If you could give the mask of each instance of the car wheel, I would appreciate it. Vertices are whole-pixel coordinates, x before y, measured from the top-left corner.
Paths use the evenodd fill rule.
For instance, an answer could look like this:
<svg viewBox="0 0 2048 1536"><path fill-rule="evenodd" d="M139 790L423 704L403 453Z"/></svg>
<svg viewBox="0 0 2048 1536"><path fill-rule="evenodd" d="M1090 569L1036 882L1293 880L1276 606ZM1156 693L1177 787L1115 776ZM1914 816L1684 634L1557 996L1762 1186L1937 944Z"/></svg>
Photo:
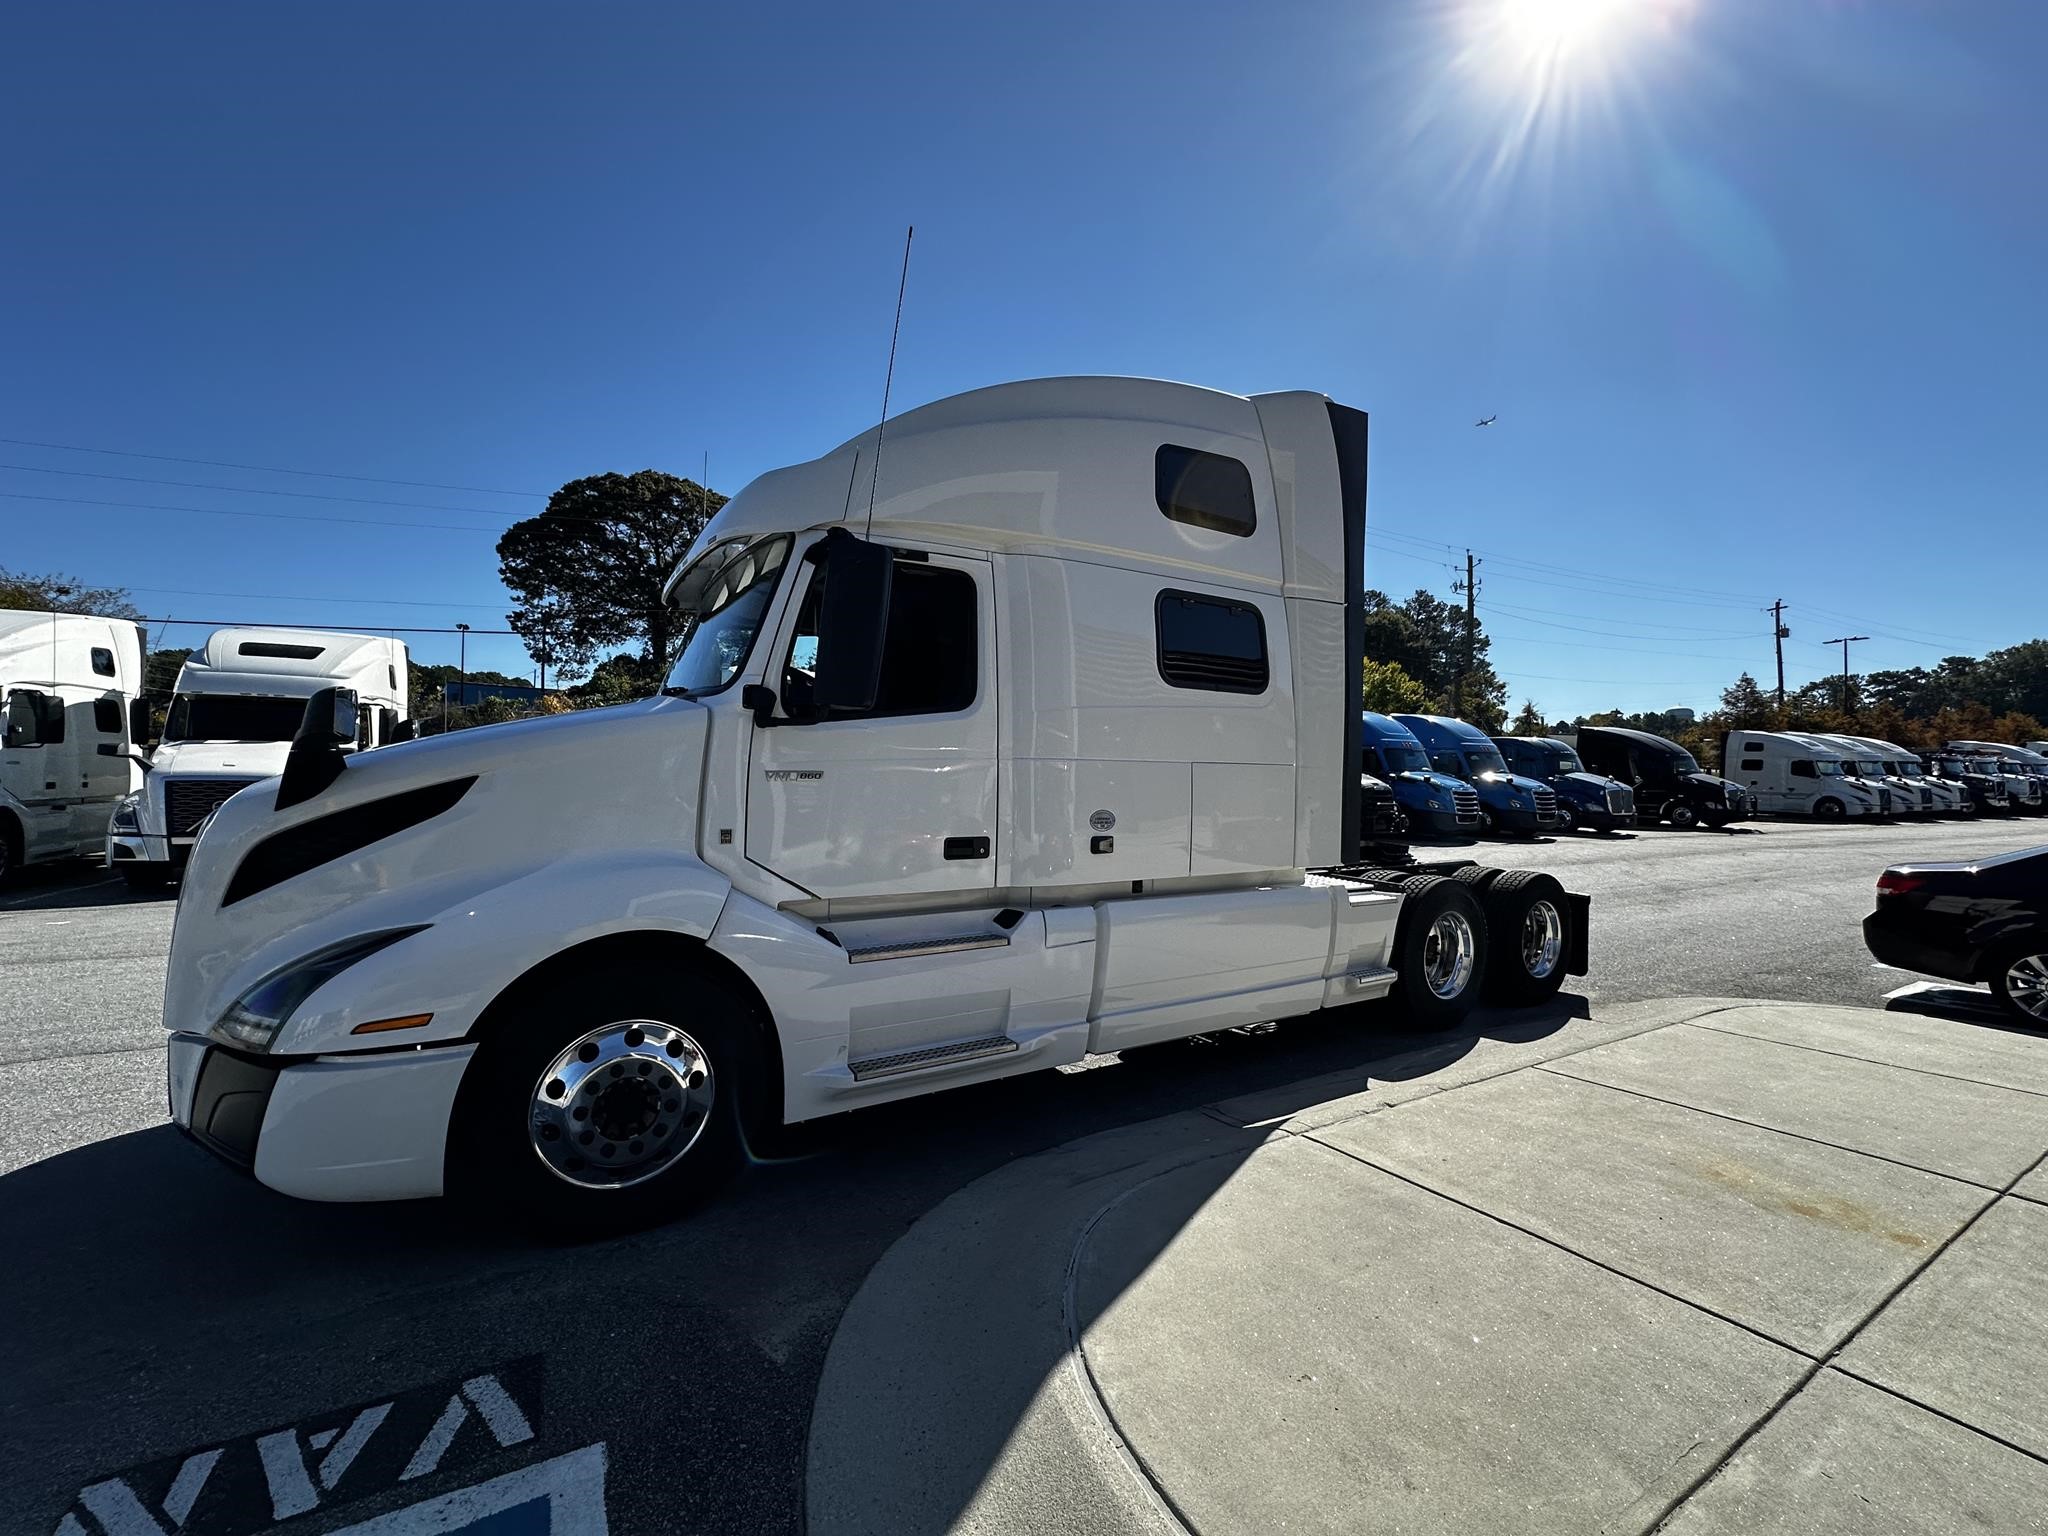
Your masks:
<svg viewBox="0 0 2048 1536"><path fill-rule="evenodd" d="M1563 983L1570 944L1570 908L1561 885L1552 877L1534 870L1507 871L1487 888L1482 899L1492 950L1485 990L1489 999L1512 1006L1527 1006L1554 996Z"/></svg>
<svg viewBox="0 0 2048 1536"><path fill-rule="evenodd" d="M1488 931L1481 904L1463 882L1425 874L1405 882L1394 947L1394 963L1398 975L1393 994L1409 1019L1427 1029L1447 1028L1462 1020L1475 1004L1487 967Z"/></svg>
<svg viewBox="0 0 2048 1536"><path fill-rule="evenodd" d="M1992 990L2006 1011L2019 1021L2035 1028L2048 1028L2048 934L2006 948L1995 958L1991 980Z"/></svg>
<svg viewBox="0 0 2048 1536"><path fill-rule="evenodd" d="M1555 830L1561 832L1571 832L1577 830L1579 823L1576 810L1566 801L1561 798L1557 801Z"/></svg>
<svg viewBox="0 0 2048 1536"><path fill-rule="evenodd" d="M1666 808L1667 818L1674 827L1681 829L1691 829L1697 825L1699 818L1697 810L1688 801L1675 801Z"/></svg>
<svg viewBox="0 0 2048 1536"><path fill-rule="evenodd" d="M1816 818L1823 821L1840 821L1846 817L1846 805L1835 797L1825 797L1815 803L1813 813Z"/></svg>
<svg viewBox="0 0 2048 1536"><path fill-rule="evenodd" d="M679 1216L708 1198L735 1173L744 1156L742 1101L759 1069L753 1022L746 1005L711 977L691 976L686 1005L676 990L639 979L572 976L515 1003L484 1040L465 1080L450 1132L449 1193L496 1219L544 1238L573 1238L633 1229Z"/></svg>

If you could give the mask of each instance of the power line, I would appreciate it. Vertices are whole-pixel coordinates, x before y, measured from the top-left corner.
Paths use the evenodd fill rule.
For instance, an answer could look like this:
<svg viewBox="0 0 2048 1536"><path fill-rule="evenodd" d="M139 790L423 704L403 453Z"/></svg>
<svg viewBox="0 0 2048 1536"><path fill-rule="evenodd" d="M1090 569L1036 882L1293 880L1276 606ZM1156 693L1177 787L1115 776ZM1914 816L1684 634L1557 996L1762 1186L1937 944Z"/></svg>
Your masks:
<svg viewBox="0 0 2048 1536"><path fill-rule="evenodd" d="M138 593L161 595L195 595L253 600L268 600L333 604L355 603L360 604L444 609L453 608L476 611L497 610L507 605L503 602L487 603L439 602L420 600L404 600L364 596L334 597L314 597L298 594L234 592L190 589L163 589L127 583L97 583L101 585Z"/></svg>
<svg viewBox="0 0 2048 1536"><path fill-rule="evenodd" d="M504 514L487 509L403 500L264 488L253 488L202 482L192 482L100 472L0 463L0 470L79 478L90 478L130 483L253 495L458 512L485 517L500 517Z"/></svg>
<svg viewBox="0 0 2048 1536"><path fill-rule="evenodd" d="M0 437L0 443L61 451L275 474L473 493L546 499L547 493L509 490L351 474L193 458L4 437Z"/></svg>
<svg viewBox="0 0 2048 1536"><path fill-rule="evenodd" d="M380 624L358 625L336 625L299 622L285 622L165 617L144 617L140 623L217 628L260 628L293 629L348 633L415 634L458 634L516 636L519 632L509 629L482 629L471 626L456 627L398 626Z"/></svg>
<svg viewBox="0 0 2048 1536"><path fill-rule="evenodd" d="M0 490L0 498L119 509L157 511L260 519L301 523L320 522L359 526L371 526L470 532L500 538L502 531L470 525L452 525L406 520L343 517L329 514L294 514L113 501Z"/></svg>

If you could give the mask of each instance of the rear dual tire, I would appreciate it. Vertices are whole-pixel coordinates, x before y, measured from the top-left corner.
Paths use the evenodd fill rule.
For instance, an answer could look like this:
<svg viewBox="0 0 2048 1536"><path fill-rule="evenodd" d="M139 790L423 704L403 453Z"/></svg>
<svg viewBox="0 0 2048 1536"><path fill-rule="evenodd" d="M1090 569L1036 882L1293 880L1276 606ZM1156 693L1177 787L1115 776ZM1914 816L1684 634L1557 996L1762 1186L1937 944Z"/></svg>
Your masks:
<svg viewBox="0 0 2048 1536"><path fill-rule="evenodd" d="M1487 999L1506 1006L1527 1006L1547 1000L1559 990L1564 979L1571 938L1571 909L1561 885L1553 877L1537 871L1513 870L1503 872L1485 888L1482 898L1492 950L1485 988Z"/></svg>

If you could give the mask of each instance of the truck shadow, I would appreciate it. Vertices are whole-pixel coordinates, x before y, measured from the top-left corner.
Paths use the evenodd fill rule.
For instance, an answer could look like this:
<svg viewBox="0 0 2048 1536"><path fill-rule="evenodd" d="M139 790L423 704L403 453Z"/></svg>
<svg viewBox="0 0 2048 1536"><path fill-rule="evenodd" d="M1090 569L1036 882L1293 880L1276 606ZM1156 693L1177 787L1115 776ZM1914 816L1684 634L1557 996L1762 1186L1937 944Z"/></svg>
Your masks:
<svg viewBox="0 0 2048 1536"><path fill-rule="evenodd" d="M713 1205L679 1224L577 1246L548 1231L481 1231L438 1202L336 1207L288 1200L231 1171L165 1125L96 1141L0 1176L0 1224L25 1240L0 1275L0 1305L13 1339L0 1410L23 1466L49 1482L31 1510L12 1505L4 1524L56 1528L71 1491L122 1468L534 1352L547 1357L550 1397L591 1400L593 1370L608 1382L572 1427L579 1443L606 1437L618 1467L646 1466L658 1484L676 1458L673 1425L693 1424L699 1445L732 1447L724 1476L696 1477L649 1518L700 1528L801 1528L806 1415L840 1314L870 1268L913 1223L953 1192L1008 1163L1079 1139L1262 1092L1282 1111L1441 1069L1487 1040L1538 1040L1587 1015L1584 999L1564 995L1537 1009L1476 1014L1453 1033L1414 1034L1369 1004L869 1110L787 1133ZM615 1514L635 1507L624 1485L613 1492ZM1219 1184L1238 1160L1226 1156L1213 1171ZM969 1487L987 1467L959 1468Z"/></svg>
<svg viewBox="0 0 2048 1536"><path fill-rule="evenodd" d="M0 886L0 912L51 910L117 905L154 898L130 895L119 875L97 863L68 860L27 866L12 873L4 886Z"/></svg>

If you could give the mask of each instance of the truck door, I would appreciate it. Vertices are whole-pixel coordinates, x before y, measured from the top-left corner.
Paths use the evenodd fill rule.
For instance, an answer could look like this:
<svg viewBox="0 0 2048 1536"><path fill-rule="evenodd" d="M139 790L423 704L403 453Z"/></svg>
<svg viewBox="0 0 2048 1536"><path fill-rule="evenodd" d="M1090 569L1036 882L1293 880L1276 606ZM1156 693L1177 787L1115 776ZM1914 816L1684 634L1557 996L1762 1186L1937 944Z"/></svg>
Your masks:
<svg viewBox="0 0 2048 1536"><path fill-rule="evenodd" d="M121 694L109 692L70 707L70 720L90 729L71 731L79 743L74 761L81 796L75 827L81 843L93 848L101 845L114 804L131 788L135 771L132 761L124 755L108 757L98 754L100 745L113 745L124 754L128 748L126 710Z"/></svg>
<svg viewBox="0 0 2048 1536"><path fill-rule="evenodd" d="M808 690L819 659L818 614L826 568L806 563L798 593L770 655L769 684L777 696L772 715L758 717L751 744L745 838L747 858L820 897L992 890L998 807L996 661L992 565L986 560L899 550L895 562L880 687L872 711L815 719Z"/></svg>
<svg viewBox="0 0 2048 1536"><path fill-rule="evenodd" d="M0 782L22 808L24 862L63 852L74 844L72 803L79 796L74 772L68 794L66 789L65 724L61 698L55 693L17 687L5 700L4 735L0 741Z"/></svg>

